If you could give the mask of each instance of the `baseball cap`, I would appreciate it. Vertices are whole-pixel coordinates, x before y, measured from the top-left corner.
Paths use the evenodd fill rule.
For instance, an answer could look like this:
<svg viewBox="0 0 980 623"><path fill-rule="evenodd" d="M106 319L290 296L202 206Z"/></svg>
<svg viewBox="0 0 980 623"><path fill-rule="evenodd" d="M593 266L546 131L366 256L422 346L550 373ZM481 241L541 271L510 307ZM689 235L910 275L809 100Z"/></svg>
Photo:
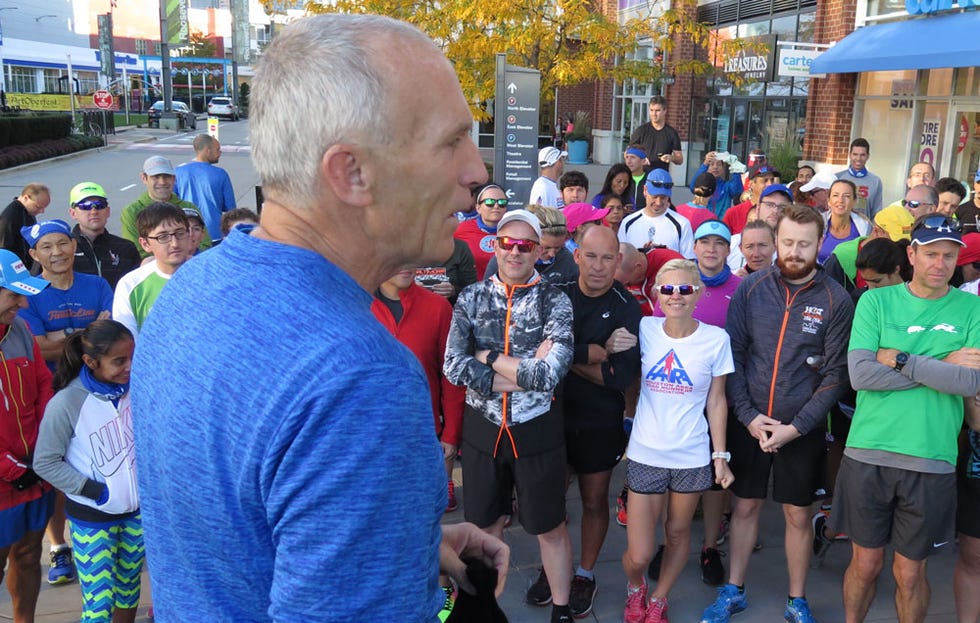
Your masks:
<svg viewBox="0 0 980 623"><path fill-rule="evenodd" d="M609 208L602 209L598 209L588 203L572 203L565 207L562 211L565 216L567 229L570 233L573 232L584 223L602 219L610 212Z"/></svg>
<svg viewBox="0 0 980 623"><path fill-rule="evenodd" d="M774 168L767 164L760 164L755 166L754 166L749 169L749 179L753 179L760 175L770 175L777 176L780 174Z"/></svg>
<svg viewBox="0 0 980 623"><path fill-rule="evenodd" d="M539 150L538 162L540 167L549 167L554 165L558 160L567 156L569 152L559 150L552 146L548 146Z"/></svg>
<svg viewBox="0 0 980 623"><path fill-rule="evenodd" d="M175 171L170 160L162 156L156 155L158 156L152 156L146 159L143 164L143 173L149 176L164 174L171 175L175 175Z"/></svg>
<svg viewBox="0 0 980 623"><path fill-rule="evenodd" d="M959 225L954 220L940 214L930 214L917 221L913 226L911 240L911 245L925 245L940 241L951 241L963 246L967 246L963 240L959 230Z"/></svg>
<svg viewBox="0 0 980 623"><path fill-rule="evenodd" d="M70 192L70 205L73 206L77 203L89 197L99 197L107 200L107 196L102 186L91 182L83 182L73 187Z"/></svg>
<svg viewBox="0 0 980 623"><path fill-rule="evenodd" d="M709 194L713 195L717 186L717 181L713 174L705 172L699 175L698 175L694 182L693 187L696 190L700 188L707 190Z"/></svg>
<svg viewBox="0 0 980 623"><path fill-rule="evenodd" d="M793 193L787 186L780 184L773 184L766 187L760 194L760 201L764 198L778 192L784 193L788 197L790 201L793 201Z"/></svg>
<svg viewBox="0 0 980 623"><path fill-rule="evenodd" d="M526 223L533 228L540 242L541 236L541 228L539 219L532 213L524 209L516 209L506 213L497 224L497 230L498 232L508 223L517 221Z"/></svg>
<svg viewBox="0 0 980 623"><path fill-rule="evenodd" d="M801 192L811 192L817 189L829 190L833 183L837 181L838 178L833 174L829 172L818 172L812 177L810 181L800 187Z"/></svg>
<svg viewBox="0 0 980 623"><path fill-rule="evenodd" d="M904 208L894 209L887 207L874 215L874 222L888 233L890 239L896 242L904 239L908 240L911 227L909 220L911 217Z"/></svg>
<svg viewBox="0 0 980 623"><path fill-rule="evenodd" d="M656 196L661 195L670 197L673 184L669 172L664 169L654 169L649 172L645 183L645 187L648 193L652 196Z"/></svg>
<svg viewBox="0 0 980 623"><path fill-rule="evenodd" d="M962 241L966 246L961 251L957 261L958 266L980 262L980 233L975 233L971 232L962 236Z"/></svg>
<svg viewBox="0 0 980 623"><path fill-rule="evenodd" d="M0 249L0 287L5 288L19 294L30 296L35 295L49 285L48 281L39 277L33 277L20 259L11 251L4 249Z"/></svg>
<svg viewBox="0 0 980 623"><path fill-rule="evenodd" d="M980 182L980 170L978 170L975 176L975 182Z"/></svg>
<svg viewBox="0 0 980 623"><path fill-rule="evenodd" d="M203 225L205 224L203 218L203 217L199 211L191 208L183 208L183 212L188 218L192 218L197 220Z"/></svg>
<svg viewBox="0 0 980 623"><path fill-rule="evenodd" d="M63 234L71 238L71 228L64 220L57 219L39 222L31 226L22 227L20 231L22 236L27 242L30 248L34 248L39 240L46 235L53 233L58 233Z"/></svg>
<svg viewBox="0 0 980 623"><path fill-rule="evenodd" d="M720 220L712 219L703 222L697 229L694 234L694 241L713 235L720 237L730 244L731 242L731 232L728 226Z"/></svg>

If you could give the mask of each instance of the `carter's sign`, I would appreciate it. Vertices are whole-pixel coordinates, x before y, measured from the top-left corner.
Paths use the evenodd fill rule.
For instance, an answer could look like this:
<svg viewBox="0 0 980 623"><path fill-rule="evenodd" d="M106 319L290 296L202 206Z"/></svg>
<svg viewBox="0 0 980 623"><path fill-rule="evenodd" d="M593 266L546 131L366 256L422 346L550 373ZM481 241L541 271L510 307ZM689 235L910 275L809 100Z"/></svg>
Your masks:
<svg viewBox="0 0 980 623"><path fill-rule="evenodd" d="M930 14L953 9L954 0L906 0L906 10L911 15ZM964 9L980 7L980 0L956 0L955 4Z"/></svg>
<svg viewBox="0 0 980 623"><path fill-rule="evenodd" d="M782 77L823 77L823 75L814 75L810 74L810 67L813 61L820 56L821 52L816 50L809 50L780 48L777 61L778 67L778 75Z"/></svg>

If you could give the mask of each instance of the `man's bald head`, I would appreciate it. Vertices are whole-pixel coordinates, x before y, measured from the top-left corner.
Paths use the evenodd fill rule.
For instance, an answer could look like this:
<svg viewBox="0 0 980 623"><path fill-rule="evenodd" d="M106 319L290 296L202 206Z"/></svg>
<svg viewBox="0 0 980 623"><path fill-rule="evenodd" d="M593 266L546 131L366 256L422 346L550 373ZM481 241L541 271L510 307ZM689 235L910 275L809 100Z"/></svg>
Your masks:
<svg viewBox="0 0 980 623"><path fill-rule="evenodd" d="M611 228L603 226L595 226L587 229L583 235L579 243L580 247L588 246L590 248L603 251L610 251L617 254L620 252L619 246L620 246L617 235Z"/></svg>
<svg viewBox="0 0 980 623"><path fill-rule="evenodd" d="M647 257L633 245L626 242L620 242L620 251L622 255L622 261L619 269L616 274L616 279L625 285L630 285L642 283L645 277L647 265Z"/></svg>

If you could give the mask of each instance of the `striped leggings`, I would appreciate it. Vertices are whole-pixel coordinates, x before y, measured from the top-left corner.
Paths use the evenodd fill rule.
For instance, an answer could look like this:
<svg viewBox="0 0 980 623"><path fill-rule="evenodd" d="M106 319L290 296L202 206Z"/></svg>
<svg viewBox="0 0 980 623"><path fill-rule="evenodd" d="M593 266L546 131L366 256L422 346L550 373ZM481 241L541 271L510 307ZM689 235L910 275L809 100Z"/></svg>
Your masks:
<svg viewBox="0 0 980 623"><path fill-rule="evenodd" d="M81 622L110 623L115 608L134 608L138 606L140 597L141 574L145 555L141 514L133 516L114 523L104 524L91 523L70 519L70 533L83 601Z"/></svg>

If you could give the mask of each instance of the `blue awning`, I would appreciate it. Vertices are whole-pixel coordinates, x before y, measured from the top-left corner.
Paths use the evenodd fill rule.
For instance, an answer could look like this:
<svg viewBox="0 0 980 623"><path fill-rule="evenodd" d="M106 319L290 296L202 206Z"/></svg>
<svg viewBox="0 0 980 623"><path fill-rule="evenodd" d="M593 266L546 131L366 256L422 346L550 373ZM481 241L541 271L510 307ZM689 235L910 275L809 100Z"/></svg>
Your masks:
<svg viewBox="0 0 980 623"><path fill-rule="evenodd" d="M873 71L967 67L980 65L980 10L916 18L859 28L844 38L813 61L810 67L810 74L849 73Z"/></svg>

